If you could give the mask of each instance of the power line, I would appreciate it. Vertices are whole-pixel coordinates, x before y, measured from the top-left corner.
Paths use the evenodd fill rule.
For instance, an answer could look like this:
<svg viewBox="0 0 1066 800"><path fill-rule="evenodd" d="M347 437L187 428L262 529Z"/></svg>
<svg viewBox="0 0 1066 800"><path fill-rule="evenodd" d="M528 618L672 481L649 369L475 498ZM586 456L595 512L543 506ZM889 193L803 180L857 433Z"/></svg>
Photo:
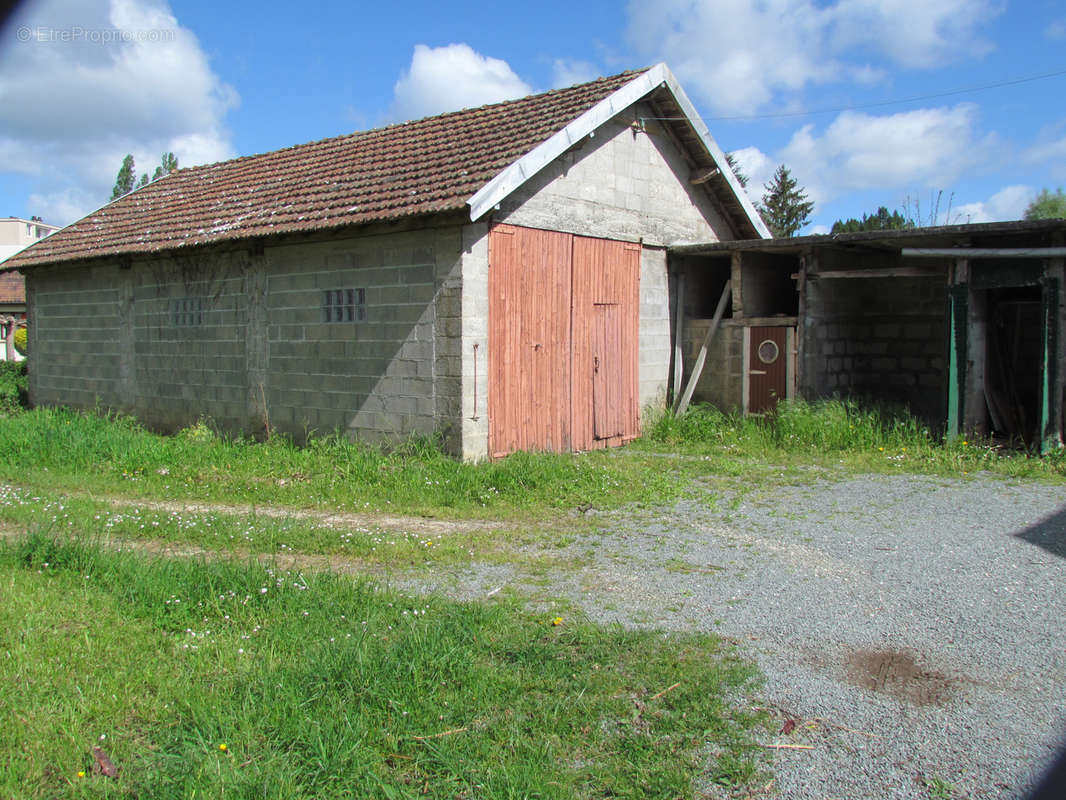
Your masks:
<svg viewBox="0 0 1066 800"><path fill-rule="evenodd" d="M1066 69L1052 72L940 92L892 100L806 111L773 113L765 114L703 117L703 121L734 121L791 118L888 106L971 93L1066 75ZM679 117L645 117L646 119L679 120Z"/></svg>

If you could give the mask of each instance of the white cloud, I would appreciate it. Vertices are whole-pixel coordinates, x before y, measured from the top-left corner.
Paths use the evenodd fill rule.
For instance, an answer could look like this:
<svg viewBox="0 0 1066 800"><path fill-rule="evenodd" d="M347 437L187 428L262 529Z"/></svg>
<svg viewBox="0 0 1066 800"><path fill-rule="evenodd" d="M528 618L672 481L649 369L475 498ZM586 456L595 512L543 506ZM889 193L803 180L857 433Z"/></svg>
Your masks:
<svg viewBox="0 0 1066 800"><path fill-rule="evenodd" d="M993 0L842 0L827 8L829 40L834 50L840 51L872 49L900 66L915 68L934 67L959 57L984 54L992 48L991 43L980 36L979 27L991 18L1003 12L1002 4Z"/></svg>
<svg viewBox="0 0 1066 800"><path fill-rule="evenodd" d="M748 179L746 192L753 203L759 203L764 192L764 186L771 178L777 166L771 158L756 147L746 147L731 152L735 159L740 170Z"/></svg>
<svg viewBox="0 0 1066 800"><path fill-rule="evenodd" d="M952 209L950 216L950 223L976 223L1015 220L1021 219L1027 206L1037 194L1036 190L1027 185L1010 185L993 194L988 200L965 204Z"/></svg>
<svg viewBox="0 0 1066 800"><path fill-rule="evenodd" d="M924 190L931 191L930 206L935 205L936 194L942 190L941 204L943 213L954 183L969 171L993 158L1000 141L993 135L978 135L974 108L966 103L950 108L928 109L878 117L850 112L842 113L823 130L809 124L798 129L784 147L769 154L752 146L732 151L741 169L749 178L747 193L754 204L759 202L778 165L784 164L818 210L837 197L874 190L885 197L881 204L890 205L888 193L915 198L915 204L925 205ZM984 203L965 206L963 212L976 218L1015 219L1018 187L1009 187ZM952 222L962 218L957 207L951 211Z"/></svg>
<svg viewBox="0 0 1066 800"><path fill-rule="evenodd" d="M875 116L853 112L843 112L822 132L817 132L814 125L803 125L777 155L777 160L788 165L815 203L822 203L844 192L879 187L899 187L917 184L934 188L946 188L968 170L988 159L999 142L992 134L980 138L976 132L976 108L969 104L960 104L950 108L924 109L883 116Z"/></svg>
<svg viewBox="0 0 1066 800"><path fill-rule="evenodd" d="M812 0L661 0L629 0L628 38L640 54L650 59L667 61L682 80L719 114L750 114L774 101L779 92L796 92L810 85L848 81L866 85L886 75L884 67L929 68L958 58L986 52L991 46L979 36L979 27L1002 10L993 0L838 0L829 3Z"/></svg>
<svg viewBox="0 0 1066 800"><path fill-rule="evenodd" d="M592 63L585 61L570 59L556 59L553 63L553 73L552 84L553 88L563 88L591 81L600 76L600 70Z"/></svg>
<svg viewBox="0 0 1066 800"><path fill-rule="evenodd" d="M452 44L436 49L419 43L414 49L411 65L395 84L394 99L390 116L397 120L413 119L520 97L532 93L531 87L519 78L505 61L481 55L465 44Z"/></svg>
<svg viewBox="0 0 1066 800"><path fill-rule="evenodd" d="M238 103L237 93L214 73L193 32L181 27L164 0L54 0L33 4L6 29L9 35L21 30L20 38L5 42L0 61L0 170L32 176L30 210L53 223L66 224L106 202L123 156L132 152L141 171L151 172L163 152L174 151L183 167L234 155L224 123L225 114Z"/></svg>
<svg viewBox="0 0 1066 800"><path fill-rule="evenodd" d="M1066 136L1063 132L1063 124L1046 127L1040 132L1035 143L1025 150L1022 155L1022 160L1025 164L1040 166L1047 168L1051 176L1058 179L1066 174L1064 167L1066 163Z"/></svg>

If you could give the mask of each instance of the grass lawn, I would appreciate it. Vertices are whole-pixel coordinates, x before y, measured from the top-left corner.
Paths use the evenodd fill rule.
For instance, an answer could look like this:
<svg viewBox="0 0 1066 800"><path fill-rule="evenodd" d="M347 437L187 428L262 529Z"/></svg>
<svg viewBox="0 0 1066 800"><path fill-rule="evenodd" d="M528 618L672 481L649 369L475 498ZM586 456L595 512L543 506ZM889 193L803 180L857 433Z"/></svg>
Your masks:
<svg viewBox="0 0 1066 800"><path fill-rule="evenodd" d="M687 797L701 784L747 785L764 763L752 737L765 732L765 721L740 699L757 687L755 671L716 638L633 632L538 616L511 604L465 604L386 593L362 583L325 574L300 574L222 560L157 559L32 535L0 549L0 716L0 795L13 797L450 798ZM117 780L93 773L92 747L100 746L119 769Z"/></svg>
<svg viewBox="0 0 1066 800"><path fill-rule="evenodd" d="M129 497L150 497L357 511L473 517L527 516L586 503L604 507L677 496L680 486L660 460L637 454L621 460L604 451L581 456L521 453L493 463L464 464L446 455L429 440L412 440L389 452L336 435L314 438L303 448L280 436L265 442L218 436L203 422L169 437L148 433L132 419L63 410L41 409L0 417L0 480L44 491L75 491Z"/></svg>

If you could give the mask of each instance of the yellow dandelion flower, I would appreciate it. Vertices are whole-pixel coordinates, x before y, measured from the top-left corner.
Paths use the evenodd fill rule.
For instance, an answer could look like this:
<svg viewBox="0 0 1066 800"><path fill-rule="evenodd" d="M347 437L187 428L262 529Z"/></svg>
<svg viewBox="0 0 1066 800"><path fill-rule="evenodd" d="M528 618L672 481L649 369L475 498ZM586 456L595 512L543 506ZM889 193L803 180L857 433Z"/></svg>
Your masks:
<svg viewBox="0 0 1066 800"><path fill-rule="evenodd" d="M225 752L229 749L225 743L221 743L220 745L219 743L219 749L221 752Z"/></svg>
<svg viewBox="0 0 1066 800"><path fill-rule="evenodd" d="M77 772L77 777L79 778L83 778L87 775L86 774L84 770Z"/></svg>
<svg viewBox="0 0 1066 800"><path fill-rule="evenodd" d="M552 620L552 625L555 626L561 625L563 621L561 617L557 617Z"/></svg>

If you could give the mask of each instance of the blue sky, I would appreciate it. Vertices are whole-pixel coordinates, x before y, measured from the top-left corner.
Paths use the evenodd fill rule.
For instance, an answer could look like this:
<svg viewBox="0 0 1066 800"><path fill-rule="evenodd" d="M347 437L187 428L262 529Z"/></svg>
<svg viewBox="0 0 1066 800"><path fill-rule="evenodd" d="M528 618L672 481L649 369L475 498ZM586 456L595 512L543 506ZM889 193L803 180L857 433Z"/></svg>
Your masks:
<svg viewBox="0 0 1066 800"><path fill-rule="evenodd" d="M1005 3L992 0L762 0L631 0L627 3L544 1L523 6L481 2L331 3L168 2L150 0L27 0L0 33L0 215L38 216L65 225L106 202L122 157L132 151L141 170L152 171L162 151L176 151L182 166L250 154L406 119L513 97L663 61L672 68L723 149L737 153L756 200L777 164L786 163L817 205L806 233L823 232L838 217L859 216L882 205L930 218L940 196L938 223L1016 219L1038 190L1066 185L1066 6L1057 0Z"/></svg>

